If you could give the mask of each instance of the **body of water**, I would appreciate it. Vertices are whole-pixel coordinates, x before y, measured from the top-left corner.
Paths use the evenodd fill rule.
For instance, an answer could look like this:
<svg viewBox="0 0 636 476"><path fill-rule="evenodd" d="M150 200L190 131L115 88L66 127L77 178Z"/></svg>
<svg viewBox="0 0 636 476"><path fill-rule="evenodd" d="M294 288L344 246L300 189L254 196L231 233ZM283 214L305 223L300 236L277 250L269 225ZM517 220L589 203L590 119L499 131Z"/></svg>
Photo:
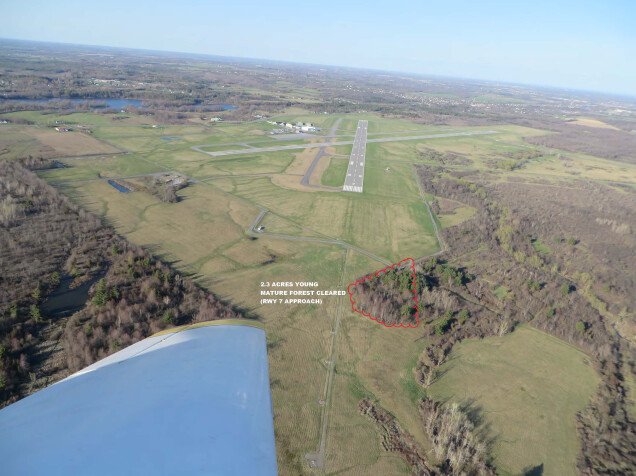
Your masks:
<svg viewBox="0 0 636 476"><path fill-rule="evenodd" d="M131 190L119 184L112 180L108 180L108 183L113 187L122 193L129 193L132 191Z"/></svg>
<svg viewBox="0 0 636 476"><path fill-rule="evenodd" d="M91 109L97 109L106 107L116 109L121 109L127 106L132 106L142 108L142 100L128 99L110 99L88 98L81 99L71 98L24 99L4 99L0 98L0 104L9 104L13 103L18 104L31 103L36 104L59 103L70 103L71 105L88 103ZM224 111L237 109L236 106L225 104L210 104L204 105L198 104L199 106L208 107L215 111ZM95 105L90 105L92 102Z"/></svg>
<svg viewBox="0 0 636 476"><path fill-rule="evenodd" d="M103 275L99 275L80 285L71 289L70 286L74 279L71 275L61 279L60 286L52 293L48 297L41 307L43 314L47 317L56 318L69 316L83 308L89 296L89 289L94 283L103 277Z"/></svg>
<svg viewBox="0 0 636 476"><path fill-rule="evenodd" d="M43 104L52 103L57 103L61 102L66 103L71 103L71 105L87 103L96 103L96 105L90 106L91 109L95 109L107 107L108 108L120 109L127 106L143 107L141 100L129 99L109 99L87 98L84 99L52 98L46 99L0 99L0 104L23 103Z"/></svg>

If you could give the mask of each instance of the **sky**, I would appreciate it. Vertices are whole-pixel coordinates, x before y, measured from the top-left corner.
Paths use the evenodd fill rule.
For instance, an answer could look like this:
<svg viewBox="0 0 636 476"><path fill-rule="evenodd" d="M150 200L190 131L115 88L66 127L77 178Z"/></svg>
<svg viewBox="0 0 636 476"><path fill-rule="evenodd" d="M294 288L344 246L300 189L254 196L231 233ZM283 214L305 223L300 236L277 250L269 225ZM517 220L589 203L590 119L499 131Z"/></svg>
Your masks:
<svg viewBox="0 0 636 476"><path fill-rule="evenodd" d="M234 0L213 1L195 0L110 0L106 2L67 0L60 2L36 0L0 0L1 37L6 38L172 51L355 67L596 91L636 96L636 1L630 0L472 0L367 1L352 0L292 1Z"/></svg>

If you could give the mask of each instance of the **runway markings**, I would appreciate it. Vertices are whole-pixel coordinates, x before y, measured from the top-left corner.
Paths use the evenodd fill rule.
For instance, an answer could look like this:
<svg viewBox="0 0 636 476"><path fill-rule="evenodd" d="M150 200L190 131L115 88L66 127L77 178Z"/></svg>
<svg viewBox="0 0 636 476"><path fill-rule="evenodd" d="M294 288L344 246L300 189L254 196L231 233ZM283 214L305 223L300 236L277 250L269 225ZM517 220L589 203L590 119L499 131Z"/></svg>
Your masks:
<svg viewBox="0 0 636 476"><path fill-rule="evenodd" d="M368 121L364 120L359 120L357 128L352 150L350 162L348 168L343 191L347 191L361 193L363 192L364 168L367 136Z"/></svg>

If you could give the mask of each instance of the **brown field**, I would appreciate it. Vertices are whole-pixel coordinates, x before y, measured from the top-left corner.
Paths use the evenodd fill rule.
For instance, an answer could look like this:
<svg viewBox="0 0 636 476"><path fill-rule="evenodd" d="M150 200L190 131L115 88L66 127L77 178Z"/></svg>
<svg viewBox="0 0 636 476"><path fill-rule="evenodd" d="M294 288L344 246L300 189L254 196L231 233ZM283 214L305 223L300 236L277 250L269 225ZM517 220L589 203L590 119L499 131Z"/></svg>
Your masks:
<svg viewBox="0 0 636 476"><path fill-rule="evenodd" d="M68 132L60 132L48 128L44 129L29 128L29 134L33 136L38 142L53 149L55 157L66 156L104 154L110 154L122 152L118 149L87 134L76 131Z"/></svg>
<svg viewBox="0 0 636 476"><path fill-rule="evenodd" d="M330 160L329 161L329 156L325 155L320 159L313 172L309 180L310 184L317 185L321 185L321 178L325 170L328 168Z"/></svg>
<svg viewBox="0 0 636 476"><path fill-rule="evenodd" d="M318 149L304 149L303 151L298 153L294 153L295 158L289 166L285 169L285 174L304 174L311 163L315 157Z"/></svg>
<svg viewBox="0 0 636 476"><path fill-rule="evenodd" d="M601 128L607 129L620 130L612 125L606 123L599 120L588 118L577 118L574 120L568 120L568 124L582 125L583 126Z"/></svg>

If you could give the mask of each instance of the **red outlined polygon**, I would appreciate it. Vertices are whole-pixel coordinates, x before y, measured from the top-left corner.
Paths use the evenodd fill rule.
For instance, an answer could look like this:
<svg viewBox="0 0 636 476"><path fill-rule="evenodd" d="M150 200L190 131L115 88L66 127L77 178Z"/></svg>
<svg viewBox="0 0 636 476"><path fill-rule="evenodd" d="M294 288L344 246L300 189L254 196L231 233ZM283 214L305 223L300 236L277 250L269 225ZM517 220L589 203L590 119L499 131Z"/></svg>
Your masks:
<svg viewBox="0 0 636 476"><path fill-rule="evenodd" d="M387 267L375 273L369 275L348 285L348 292L353 311L361 314L373 320L382 324L387 327L416 328L419 324L419 313L417 299L417 285L415 275L414 260L411 258L407 258ZM413 272L413 295L415 314L417 321L415 325L407 324L409 325L399 324L395 324L389 325L375 317L365 313L360 309L357 308L352 293L351 288L368 279L386 272L392 268L399 267L406 261L411 261L410 267Z"/></svg>

